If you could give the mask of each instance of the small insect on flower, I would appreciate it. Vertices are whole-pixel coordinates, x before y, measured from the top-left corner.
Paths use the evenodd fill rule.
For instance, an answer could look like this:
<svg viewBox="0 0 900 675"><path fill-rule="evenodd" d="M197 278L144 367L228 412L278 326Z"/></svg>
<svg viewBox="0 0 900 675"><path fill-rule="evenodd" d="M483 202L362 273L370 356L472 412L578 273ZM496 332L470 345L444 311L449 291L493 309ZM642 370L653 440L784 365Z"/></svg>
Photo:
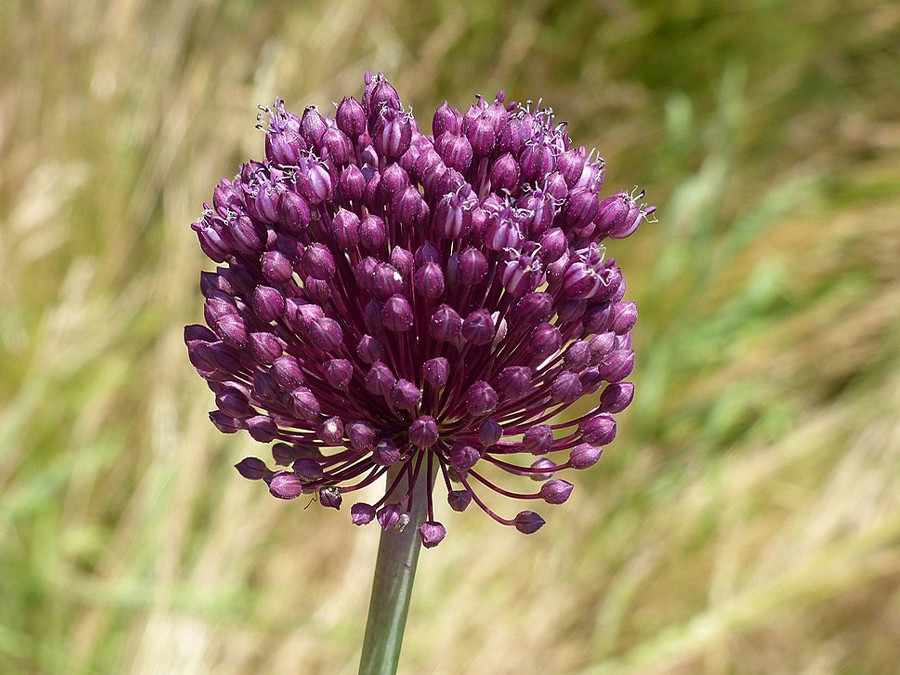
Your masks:
<svg viewBox="0 0 900 675"><path fill-rule="evenodd" d="M463 512L472 502L498 522L530 535L545 523L532 509L504 518L484 502L485 493L561 505L571 496L573 484L555 477L562 470L592 467L617 431L613 415L628 406L633 396L631 331L638 317L635 303L624 301L626 279L601 242L630 236L654 209L638 203L644 195L622 192L600 199L605 164L595 153L575 146L550 109L507 102L502 91L492 102L480 97L464 114L445 103L434 113L430 135L403 106L396 91L381 74L367 77L361 100L345 97L330 117L311 107L296 116L279 100L265 110L265 159L245 163L233 179L221 181L194 227L203 251L220 266L200 276L206 325L189 325L184 332L190 360L216 396L211 420L224 434L245 430L257 441L272 444L273 466L249 457L235 466L244 478L264 481L273 495L284 500L314 494L322 506L339 509L344 497L389 474L384 495L374 504L358 502L349 509L355 525L377 521L383 528L406 526L413 486L425 480L428 519L418 527L424 546L436 546L447 532L435 519L432 498L437 483L445 485L450 508ZM590 411L563 422L559 415L586 397ZM505 473L534 487L516 492L497 484Z"/></svg>

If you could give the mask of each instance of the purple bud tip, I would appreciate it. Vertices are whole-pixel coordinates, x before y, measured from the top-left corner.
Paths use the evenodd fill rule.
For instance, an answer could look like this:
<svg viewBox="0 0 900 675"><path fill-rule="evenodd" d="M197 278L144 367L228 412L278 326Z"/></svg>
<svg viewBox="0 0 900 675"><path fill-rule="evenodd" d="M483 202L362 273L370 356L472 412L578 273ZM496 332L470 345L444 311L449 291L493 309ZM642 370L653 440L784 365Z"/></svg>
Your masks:
<svg viewBox="0 0 900 675"><path fill-rule="evenodd" d="M483 381L479 380L472 385L466 397L466 406L467 410L471 415L478 416L490 414L497 406L499 401L497 393L490 385Z"/></svg>
<svg viewBox="0 0 900 675"><path fill-rule="evenodd" d="M425 415L414 420L409 429L409 437L411 442L416 446L420 448L429 448L437 442L439 433L437 423L433 417Z"/></svg>
<svg viewBox="0 0 900 675"><path fill-rule="evenodd" d="M487 448L499 442L503 435L503 431L502 426L493 419L488 419L482 426L479 433L479 439L482 445Z"/></svg>
<svg viewBox="0 0 900 675"><path fill-rule="evenodd" d="M373 427L367 423L363 422L355 422L348 424L345 428L352 447L356 450L361 451L369 449L373 445L375 438L375 431Z"/></svg>
<svg viewBox="0 0 900 675"><path fill-rule="evenodd" d="M542 424L531 427L524 433L523 440L524 449L528 452L537 455L542 455L548 453L552 446L554 440L552 428L548 425Z"/></svg>
<svg viewBox="0 0 900 675"><path fill-rule="evenodd" d="M623 382L621 383L611 384L602 392L600 400L600 406L603 411L610 413L617 413L622 411L631 403L634 393L634 387L633 383Z"/></svg>
<svg viewBox="0 0 900 675"><path fill-rule="evenodd" d="M442 389L447 383L449 376L449 363L447 359L443 357L439 357L426 361L423 367L423 373L426 380L429 384L437 390Z"/></svg>
<svg viewBox="0 0 900 675"><path fill-rule="evenodd" d="M564 480L554 479L543 484L539 492L540 497L549 504L563 504L570 496L574 486L570 483Z"/></svg>
<svg viewBox="0 0 900 675"><path fill-rule="evenodd" d="M532 480L539 482L549 480L554 476L554 472L557 466L553 461L545 457L541 457L532 463L530 467Z"/></svg>
<svg viewBox="0 0 900 675"><path fill-rule="evenodd" d="M273 459L278 466L285 466L289 465L298 458L298 450L293 446L283 443L276 443L272 448Z"/></svg>
<svg viewBox="0 0 900 675"><path fill-rule="evenodd" d="M353 524L360 526L370 523L376 517L376 511L374 507L368 504L362 503L356 503L351 508L351 516Z"/></svg>
<svg viewBox="0 0 900 675"><path fill-rule="evenodd" d="M609 444L615 438L617 425L612 416L608 414L600 414L581 424L580 430L581 436L584 442L597 446L604 446Z"/></svg>
<svg viewBox="0 0 900 675"><path fill-rule="evenodd" d="M280 499L289 500L298 497L303 491L303 482L299 476L290 472L283 472L274 476L269 483L269 490L272 495Z"/></svg>
<svg viewBox="0 0 900 675"><path fill-rule="evenodd" d="M375 447L373 451L373 459L377 464L385 466L390 466L397 463L400 459L401 453L396 444L390 439L381 439Z"/></svg>
<svg viewBox="0 0 900 675"><path fill-rule="evenodd" d="M412 329L414 317L413 312L408 300L400 294L389 297L384 306L382 316L385 328L391 331L398 332L404 332Z"/></svg>
<svg viewBox="0 0 900 675"><path fill-rule="evenodd" d="M472 500L472 494L467 490L452 490L448 492L448 502L450 506L454 511L461 512L465 511L471 502Z"/></svg>
<svg viewBox="0 0 900 675"><path fill-rule="evenodd" d="M514 523L517 530L524 534L532 534L541 528L545 523L544 519L538 514L532 511L525 510L518 513L514 519Z"/></svg>
<svg viewBox="0 0 900 675"><path fill-rule="evenodd" d="M234 466L243 477L252 480L259 480L265 478L270 472L263 461L254 457L247 457Z"/></svg>
<svg viewBox="0 0 900 675"><path fill-rule="evenodd" d="M575 447L570 453L569 461L572 467L576 469L585 469L597 463L602 453L602 448L585 443L582 443Z"/></svg>
<svg viewBox="0 0 900 675"><path fill-rule="evenodd" d="M391 399L394 406L400 409L407 410L413 410L419 405L422 399L422 392L410 381L402 379L396 382L391 392Z"/></svg>
<svg viewBox="0 0 900 675"><path fill-rule="evenodd" d="M340 489L335 487L327 487L319 489L319 501L322 506L339 510L342 502L342 497Z"/></svg>
<svg viewBox="0 0 900 675"><path fill-rule="evenodd" d="M449 459L452 466L459 472L463 472L467 471L474 466L480 460L480 453L473 447L460 440L455 442L451 447L449 454Z"/></svg>
<svg viewBox="0 0 900 675"><path fill-rule="evenodd" d="M381 508L377 513L377 519L380 526L385 530L396 527L400 524L402 514L398 505L394 504L388 504Z"/></svg>
<svg viewBox="0 0 900 675"><path fill-rule="evenodd" d="M436 546L443 540L446 535L446 528L441 524L434 521L425 521L418 529L424 548L432 548Z"/></svg>

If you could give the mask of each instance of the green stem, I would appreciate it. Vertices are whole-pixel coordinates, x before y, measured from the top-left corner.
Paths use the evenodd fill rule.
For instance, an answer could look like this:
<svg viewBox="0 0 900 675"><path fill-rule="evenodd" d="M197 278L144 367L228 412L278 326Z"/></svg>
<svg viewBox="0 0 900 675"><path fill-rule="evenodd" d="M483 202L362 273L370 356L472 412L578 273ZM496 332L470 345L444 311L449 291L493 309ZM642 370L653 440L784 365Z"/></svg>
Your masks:
<svg viewBox="0 0 900 675"><path fill-rule="evenodd" d="M403 530L390 529L382 532L379 547L368 614L367 624L359 670L359 675L394 675L397 669L421 543L418 527L427 517L427 492L428 482L424 466L414 487L409 513L410 520ZM387 481L389 485L396 476L398 468L388 471ZM401 495L405 490L403 484L398 486Z"/></svg>

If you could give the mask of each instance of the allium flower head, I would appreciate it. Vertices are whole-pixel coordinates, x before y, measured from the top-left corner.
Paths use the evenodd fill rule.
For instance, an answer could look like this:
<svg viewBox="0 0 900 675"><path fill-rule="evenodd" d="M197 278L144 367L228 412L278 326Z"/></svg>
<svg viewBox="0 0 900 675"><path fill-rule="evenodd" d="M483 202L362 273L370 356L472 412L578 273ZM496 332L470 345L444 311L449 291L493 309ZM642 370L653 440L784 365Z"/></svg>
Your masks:
<svg viewBox="0 0 900 675"><path fill-rule="evenodd" d="M322 506L340 508L343 498L390 472L384 496L373 504L355 503L349 511L356 525L376 521L384 528L405 526L414 484L427 481L428 520L418 528L425 547L439 544L447 531L434 518L432 496L437 483L445 485L450 507L461 512L473 502L498 522L532 534L545 520L528 508L508 519L494 512L483 499L487 492L550 504L565 502L573 484L553 476L564 470L593 466L617 431L613 415L626 408L633 396L631 331L638 316L634 303L624 301L625 277L600 242L630 236L653 210L625 191L602 199L603 160L573 144L549 108L506 102L502 91L492 103L480 96L464 115L445 103L433 115L431 134L403 107L395 89L380 75L368 76L361 100L346 97L329 117L311 107L296 116L279 101L265 110L265 160L245 162L235 179L221 181L194 227L204 253L221 266L200 275L206 324L184 329L190 360L216 395L211 420L225 434L245 430L260 443L272 443L273 466L251 457L236 465L243 477L264 481L272 494L285 500L312 494ZM583 397L589 399L591 411L565 423L553 420ZM520 493L500 486L504 473L539 481Z"/></svg>

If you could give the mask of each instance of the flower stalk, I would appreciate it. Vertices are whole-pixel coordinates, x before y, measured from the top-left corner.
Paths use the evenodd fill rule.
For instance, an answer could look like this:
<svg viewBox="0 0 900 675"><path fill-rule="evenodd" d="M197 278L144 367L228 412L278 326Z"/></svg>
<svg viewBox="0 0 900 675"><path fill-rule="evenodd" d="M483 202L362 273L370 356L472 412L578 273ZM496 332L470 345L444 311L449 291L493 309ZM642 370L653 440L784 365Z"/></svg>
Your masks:
<svg viewBox="0 0 900 675"><path fill-rule="evenodd" d="M359 671L359 675L392 675L396 672L403 639L418 559L422 542L418 529L427 517L427 486L431 481L420 480L415 482L411 496L409 512L410 521L402 529L394 528L383 530L381 534ZM395 480L401 467L389 469L387 479L389 483Z"/></svg>

